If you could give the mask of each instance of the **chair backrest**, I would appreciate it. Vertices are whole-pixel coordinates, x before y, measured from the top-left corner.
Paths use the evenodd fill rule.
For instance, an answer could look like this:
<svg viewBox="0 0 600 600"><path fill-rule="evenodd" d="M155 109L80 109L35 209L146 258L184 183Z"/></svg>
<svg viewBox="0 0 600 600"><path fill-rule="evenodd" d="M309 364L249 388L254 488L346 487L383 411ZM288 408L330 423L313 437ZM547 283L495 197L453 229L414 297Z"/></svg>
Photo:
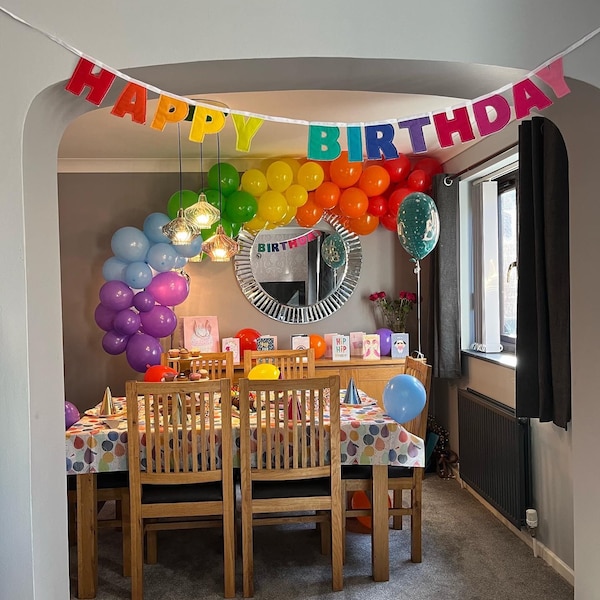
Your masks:
<svg viewBox="0 0 600 600"><path fill-rule="evenodd" d="M224 477L231 477L232 470L231 385L227 378L211 381L157 383L130 381L126 382L128 432L128 458L131 487L147 484L180 484L219 481ZM145 444L145 459L142 461L142 448Z"/></svg>
<svg viewBox="0 0 600 600"><path fill-rule="evenodd" d="M244 353L244 377L248 377L252 368L261 363L271 363L276 365L280 369L283 379L315 378L315 357L313 348L309 348L305 350L284 350L264 351L246 350Z"/></svg>
<svg viewBox="0 0 600 600"><path fill-rule="evenodd" d="M430 394L432 371L432 367L423 360L410 357L405 358L405 374L411 375L418 379L425 387L426 395L426 403L421 413L412 420L402 425L405 429L423 439L426 437L428 409Z"/></svg>
<svg viewBox="0 0 600 600"><path fill-rule="evenodd" d="M302 479L331 476L333 472L340 473L340 423L339 374L331 377L273 381L240 379L240 446L242 485L247 484L250 479ZM251 456L256 457L256 465L251 465ZM256 413L250 410L253 401L256 407Z"/></svg>
<svg viewBox="0 0 600 600"><path fill-rule="evenodd" d="M225 378L233 380L234 376L233 352L214 352L212 353L203 353L198 357L192 357L188 359L174 361L168 357L167 353L161 353L161 364L165 366L172 366L176 365L178 367L184 364L189 368L190 372L197 372L203 369L208 371L210 380Z"/></svg>

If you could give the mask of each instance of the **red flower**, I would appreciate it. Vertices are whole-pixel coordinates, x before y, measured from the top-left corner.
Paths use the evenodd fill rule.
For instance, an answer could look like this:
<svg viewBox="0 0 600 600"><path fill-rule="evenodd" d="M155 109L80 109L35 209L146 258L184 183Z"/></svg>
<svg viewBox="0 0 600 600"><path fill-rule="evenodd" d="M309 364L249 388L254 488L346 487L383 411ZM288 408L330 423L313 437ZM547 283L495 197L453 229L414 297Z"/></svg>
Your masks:
<svg viewBox="0 0 600 600"><path fill-rule="evenodd" d="M415 303L417 302L417 298L416 294L412 293L407 293L407 298L410 302Z"/></svg>
<svg viewBox="0 0 600 600"><path fill-rule="evenodd" d="M381 299L387 298L386 297L386 293L384 291L380 291L378 294L378 298Z"/></svg>
<svg viewBox="0 0 600 600"><path fill-rule="evenodd" d="M401 291L400 293L399 291L399 298L402 299L407 298L407 294L409 294L405 291Z"/></svg>

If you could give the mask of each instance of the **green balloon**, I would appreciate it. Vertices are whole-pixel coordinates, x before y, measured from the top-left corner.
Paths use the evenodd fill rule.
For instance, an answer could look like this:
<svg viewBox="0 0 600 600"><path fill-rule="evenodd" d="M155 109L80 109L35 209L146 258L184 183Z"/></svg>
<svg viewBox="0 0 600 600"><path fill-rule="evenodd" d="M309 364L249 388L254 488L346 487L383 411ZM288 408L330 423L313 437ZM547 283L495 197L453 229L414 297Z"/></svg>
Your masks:
<svg viewBox="0 0 600 600"><path fill-rule="evenodd" d="M210 188L221 191L226 197L238 189L240 184L240 176L237 170L229 163L217 163L210 168L208 172L208 183Z"/></svg>
<svg viewBox="0 0 600 600"><path fill-rule="evenodd" d="M232 223L244 223L250 221L256 215L258 207L256 199L250 193L243 191L234 191L227 199L225 215Z"/></svg>
<svg viewBox="0 0 600 600"><path fill-rule="evenodd" d="M206 196L208 203L220 210L225 207L225 199L222 193L221 193L216 189L207 188L202 190Z"/></svg>
<svg viewBox="0 0 600 600"><path fill-rule="evenodd" d="M174 193L167 202L167 214L170 219L176 219L178 210L181 206L185 209L195 204L198 200L198 193L188 190L182 190Z"/></svg>
<svg viewBox="0 0 600 600"><path fill-rule="evenodd" d="M404 249L416 260L420 260L427 256L435 247L439 238L440 228L439 215L435 204L432 198L421 192L414 192L405 197L400 206L397 218L397 231L400 242Z"/></svg>

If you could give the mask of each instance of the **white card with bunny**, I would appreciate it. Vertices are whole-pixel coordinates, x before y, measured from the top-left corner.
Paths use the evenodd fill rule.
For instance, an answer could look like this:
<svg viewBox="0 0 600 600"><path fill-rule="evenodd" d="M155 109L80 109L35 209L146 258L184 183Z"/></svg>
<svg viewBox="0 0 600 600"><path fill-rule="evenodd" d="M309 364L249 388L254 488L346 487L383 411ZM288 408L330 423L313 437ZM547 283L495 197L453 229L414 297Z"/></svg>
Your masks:
<svg viewBox="0 0 600 600"><path fill-rule="evenodd" d="M218 320L217 316L195 316L193 317L182 317L183 325L184 345L189 350L198 349L202 352L220 352L220 342Z"/></svg>

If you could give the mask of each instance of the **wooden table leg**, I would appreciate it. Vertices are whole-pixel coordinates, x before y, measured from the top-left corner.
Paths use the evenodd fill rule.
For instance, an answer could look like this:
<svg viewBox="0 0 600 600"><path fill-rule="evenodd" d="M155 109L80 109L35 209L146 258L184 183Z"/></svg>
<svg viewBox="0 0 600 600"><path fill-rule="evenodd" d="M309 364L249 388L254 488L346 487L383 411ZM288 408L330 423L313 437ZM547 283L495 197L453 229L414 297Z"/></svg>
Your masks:
<svg viewBox="0 0 600 600"><path fill-rule="evenodd" d="M387 465L372 465L372 471L373 479L372 502L372 565L373 579L376 581L389 581L389 526L388 503L388 469Z"/></svg>
<svg viewBox="0 0 600 600"><path fill-rule="evenodd" d="M78 598L83 599L96 598L97 584L97 502L96 473L87 473L76 476L77 488L77 554L78 576Z"/></svg>

